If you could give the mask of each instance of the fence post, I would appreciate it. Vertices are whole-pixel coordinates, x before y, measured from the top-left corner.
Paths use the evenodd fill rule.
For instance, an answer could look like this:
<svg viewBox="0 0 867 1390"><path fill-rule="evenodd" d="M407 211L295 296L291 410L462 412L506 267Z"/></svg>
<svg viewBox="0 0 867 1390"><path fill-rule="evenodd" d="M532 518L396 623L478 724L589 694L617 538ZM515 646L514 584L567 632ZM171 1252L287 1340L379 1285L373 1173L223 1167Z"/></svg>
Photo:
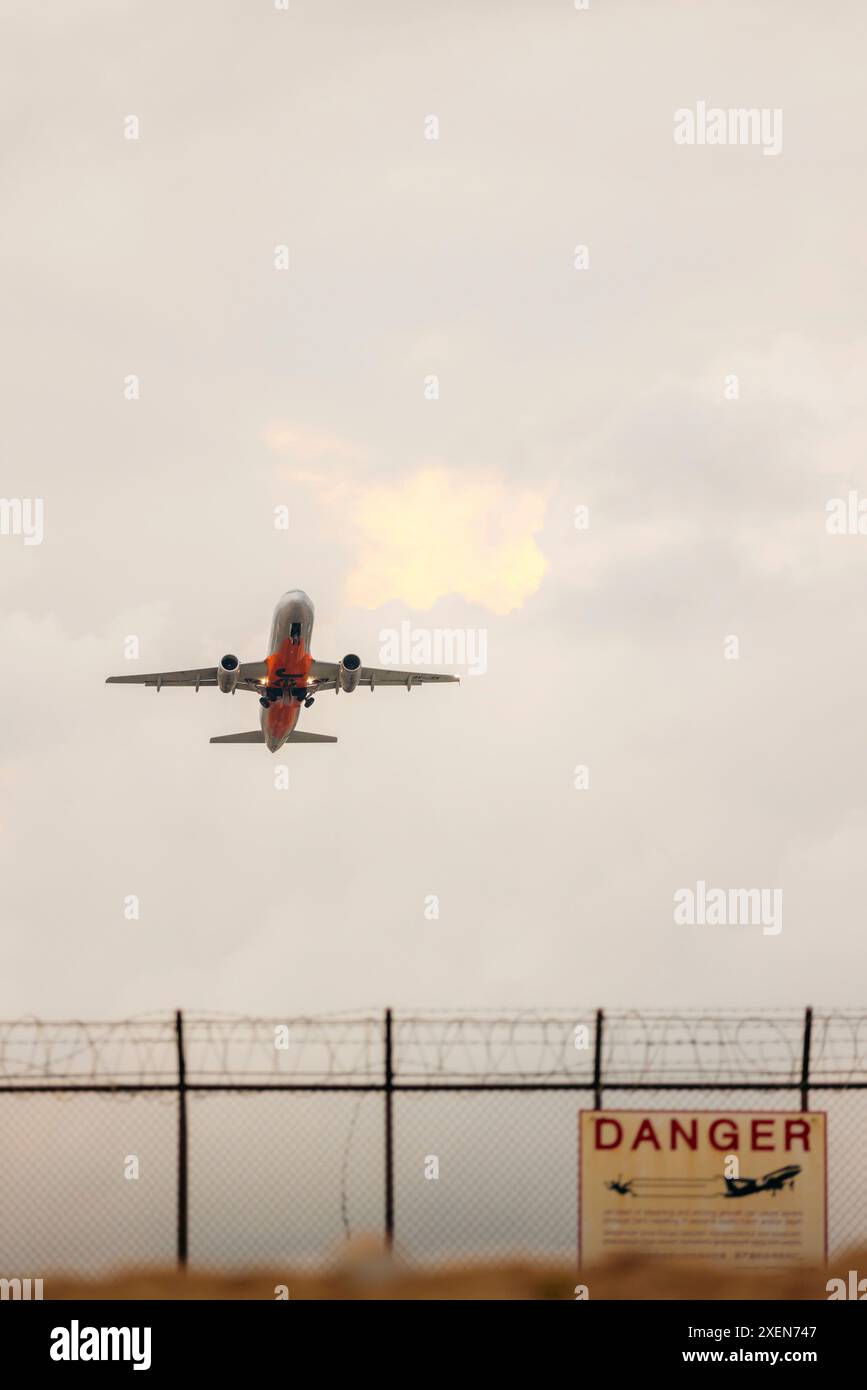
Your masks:
<svg viewBox="0 0 867 1390"><path fill-rule="evenodd" d="M601 1110L602 1106L601 1096L602 1092L601 1074L604 1013L602 1009L597 1009L596 1014L594 1064L594 1106L595 1110Z"/></svg>
<svg viewBox="0 0 867 1390"><path fill-rule="evenodd" d="M384 1093L385 1117L385 1236L386 1246L389 1251L393 1248L394 1230L394 1146L393 1123L393 1055L392 1010L388 1007L385 1011L384 1057L385 1073L385 1088Z"/></svg>
<svg viewBox="0 0 867 1390"><path fill-rule="evenodd" d="M188 1252L188 1145L186 1071L182 1012L178 1010L175 1015L177 1050L178 1086L178 1158L177 1181L177 1262L180 1268L186 1268Z"/></svg>
<svg viewBox="0 0 867 1390"><path fill-rule="evenodd" d="M809 1110L809 1094L810 1082L809 1077L813 1010L809 1005L805 1011L801 1083L801 1109L805 1112Z"/></svg>

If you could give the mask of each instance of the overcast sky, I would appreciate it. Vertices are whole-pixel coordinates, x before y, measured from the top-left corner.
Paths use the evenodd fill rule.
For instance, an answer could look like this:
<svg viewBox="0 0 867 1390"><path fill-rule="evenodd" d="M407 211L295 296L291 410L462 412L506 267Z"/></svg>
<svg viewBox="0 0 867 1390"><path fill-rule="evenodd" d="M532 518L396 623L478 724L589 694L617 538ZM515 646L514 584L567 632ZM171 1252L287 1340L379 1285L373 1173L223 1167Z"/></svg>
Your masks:
<svg viewBox="0 0 867 1390"><path fill-rule="evenodd" d="M3 68L3 498L44 501L43 543L0 535L4 709L0 786L4 1015L115 1016L172 1007L289 1014L356 1007L860 1003L867 890L865 763L867 536L828 534L826 503L866 488L864 7L858 3L590 0L474 0L473 4L330 0L96 3L39 7L7 0ZM210 747L208 737L258 725L253 696L105 687L106 675L263 659L274 602L297 586L315 601L314 655L382 664L382 632L401 627L485 634L488 668L455 686L320 697L301 726L340 736L336 747ZM700 104L781 111L782 148L675 144L674 112ZM701 880L710 887L782 890L782 927L675 924L673 895Z"/></svg>

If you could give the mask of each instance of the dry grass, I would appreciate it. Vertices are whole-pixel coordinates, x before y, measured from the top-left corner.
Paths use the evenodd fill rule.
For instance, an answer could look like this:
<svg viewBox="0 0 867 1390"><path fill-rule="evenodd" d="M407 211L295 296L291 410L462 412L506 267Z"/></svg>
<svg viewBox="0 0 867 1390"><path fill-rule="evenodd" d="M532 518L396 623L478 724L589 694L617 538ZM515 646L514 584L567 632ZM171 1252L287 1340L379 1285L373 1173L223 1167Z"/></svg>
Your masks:
<svg viewBox="0 0 867 1390"><path fill-rule="evenodd" d="M825 1300L827 1280L833 1275L846 1279L849 1269L867 1272L867 1249L836 1257L830 1266L801 1267L774 1274L722 1274L705 1265L667 1264L661 1261L625 1258L579 1273L567 1266L517 1262L480 1263L426 1267L388 1259L378 1247L354 1248L330 1269L316 1272L272 1268L241 1273L220 1273L192 1268L183 1275L172 1269L120 1271L112 1277L93 1281L59 1275L45 1280L45 1296L52 1299L274 1299L276 1286L285 1285L292 1300L403 1299L415 1300L534 1299L574 1299L576 1283L587 1285L591 1299Z"/></svg>

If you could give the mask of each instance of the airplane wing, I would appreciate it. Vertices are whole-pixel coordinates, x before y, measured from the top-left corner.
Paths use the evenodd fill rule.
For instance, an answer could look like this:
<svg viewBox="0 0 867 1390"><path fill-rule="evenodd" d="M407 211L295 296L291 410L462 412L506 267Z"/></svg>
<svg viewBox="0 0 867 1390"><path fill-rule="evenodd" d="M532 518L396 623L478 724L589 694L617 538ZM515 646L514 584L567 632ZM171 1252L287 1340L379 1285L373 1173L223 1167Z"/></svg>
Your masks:
<svg viewBox="0 0 867 1390"><path fill-rule="evenodd" d="M197 690L202 687L217 686L217 667L211 667L181 671L115 676L107 678L106 683L115 683L138 684L157 688L168 687L191 687ZM267 675L267 668L264 662L240 664L237 689L258 690L259 682Z"/></svg>
<svg viewBox="0 0 867 1390"><path fill-rule="evenodd" d="M373 689L383 686L397 686L409 689L424 683L459 682L460 678L456 675L436 673L404 671L392 669L369 668L362 666L358 686L366 686ZM317 692L336 688L339 669L339 663L314 661L309 672L310 679L314 680Z"/></svg>

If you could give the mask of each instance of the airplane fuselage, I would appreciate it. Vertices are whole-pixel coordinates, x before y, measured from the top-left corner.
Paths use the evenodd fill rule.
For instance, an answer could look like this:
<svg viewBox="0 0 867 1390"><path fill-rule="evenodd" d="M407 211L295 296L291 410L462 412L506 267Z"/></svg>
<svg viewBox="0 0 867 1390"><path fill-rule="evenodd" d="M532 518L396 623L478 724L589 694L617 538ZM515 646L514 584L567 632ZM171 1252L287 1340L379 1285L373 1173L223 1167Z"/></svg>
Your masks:
<svg viewBox="0 0 867 1390"><path fill-rule="evenodd" d="M311 645L314 616L314 606L308 595L300 590L290 590L281 597L276 606L272 621L266 661L269 685L276 685L281 678L277 672L292 676L295 689L302 689L306 684L312 662ZM260 723L265 742L271 752L276 752L295 728L303 701L286 690L279 700L261 709Z"/></svg>

